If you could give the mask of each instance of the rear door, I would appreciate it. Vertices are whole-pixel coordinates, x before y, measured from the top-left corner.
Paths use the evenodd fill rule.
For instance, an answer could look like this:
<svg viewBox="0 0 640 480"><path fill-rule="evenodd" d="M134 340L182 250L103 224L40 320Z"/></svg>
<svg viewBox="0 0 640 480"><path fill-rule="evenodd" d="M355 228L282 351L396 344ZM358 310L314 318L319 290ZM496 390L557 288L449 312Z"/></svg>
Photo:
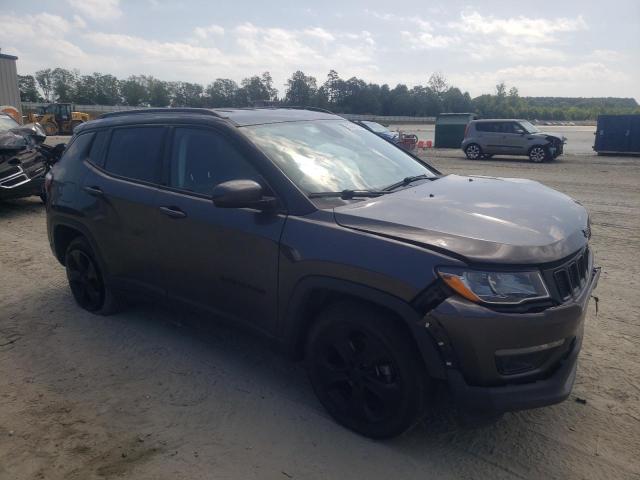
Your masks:
<svg viewBox="0 0 640 480"><path fill-rule="evenodd" d="M479 143L484 153L491 154L495 154L502 153L501 143L502 145L502 134L500 126L500 122L478 122L476 125L476 130L478 135Z"/></svg>
<svg viewBox="0 0 640 480"><path fill-rule="evenodd" d="M160 215L156 236L160 244L160 265L166 288L170 297L244 321L267 334L274 333L277 314L278 261L279 243L286 216L283 212L266 212L245 208L217 208L210 197L214 186L222 182L239 179L252 179L262 184L269 196L273 193L252 163L249 155L225 131L215 128L184 125L174 127L166 167L165 182L168 186L156 195L156 208Z"/></svg>
<svg viewBox="0 0 640 480"><path fill-rule="evenodd" d="M119 127L99 132L94 141L95 154L90 157L95 160L88 162L88 172L83 182L82 192L88 226L103 257L114 286L137 291L146 291L163 294L162 283L157 276L157 238L155 230L158 216L155 198L161 175L162 159L167 128L163 126L150 125Z"/></svg>

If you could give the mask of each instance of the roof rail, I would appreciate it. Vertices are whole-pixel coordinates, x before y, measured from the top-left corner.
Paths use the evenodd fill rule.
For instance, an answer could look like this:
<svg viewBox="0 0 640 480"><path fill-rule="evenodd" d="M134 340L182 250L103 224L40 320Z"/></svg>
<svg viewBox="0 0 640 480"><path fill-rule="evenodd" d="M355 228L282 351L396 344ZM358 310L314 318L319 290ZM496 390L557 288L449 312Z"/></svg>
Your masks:
<svg viewBox="0 0 640 480"><path fill-rule="evenodd" d="M135 109L112 112L102 114L99 118L110 118L114 117L138 114L159 113L190 113L220 117L222 116L212 110L203 108L143 108L139 109Z"/></svg>
<svg viewBox="0 0 640 480"><path fill-rule="evenodd" d="M330 110L318 107L308 106L283 106L278 108L282 108L295 109L303 110L307 110L326 113L335 115L339 115L334 112L330 111Z"/></svg>
<svg viewBox="0 0 640 480"><path fill-rule="evenodd" d="M336 115L341 115L336 113L329 110L318 107L308 106L281 105L280 105L269 105L265 106L258 106L236 107L216 107L216 109L223 110L264 110L287 109L305 110L321 112Z"/></svg>

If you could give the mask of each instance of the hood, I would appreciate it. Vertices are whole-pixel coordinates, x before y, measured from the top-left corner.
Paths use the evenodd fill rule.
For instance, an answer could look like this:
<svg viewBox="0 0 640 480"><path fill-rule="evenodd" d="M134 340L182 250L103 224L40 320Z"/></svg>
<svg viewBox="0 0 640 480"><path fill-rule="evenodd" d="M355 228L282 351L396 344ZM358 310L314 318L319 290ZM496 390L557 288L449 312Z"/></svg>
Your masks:
<svg viewBox="0 0 640 480"><path fill-rule="evenodd" d="M576 252L587 243L588 214L584 207L566 195L530 180L449 175L398 192L335 208L334 213L336 222L343 226L419 244L435 250L449 252L473 262L512 264L537 264L555 261Z"/></svg>
<svg viewBox="0 0 640 480"><path fill-rule="evenodd" d="M531 134L532 136L541 137L552 137L556 139L557 139L563 143L566 143L567 137L564 136L557 133L543 132L537 132L539 133Z"/></svg>

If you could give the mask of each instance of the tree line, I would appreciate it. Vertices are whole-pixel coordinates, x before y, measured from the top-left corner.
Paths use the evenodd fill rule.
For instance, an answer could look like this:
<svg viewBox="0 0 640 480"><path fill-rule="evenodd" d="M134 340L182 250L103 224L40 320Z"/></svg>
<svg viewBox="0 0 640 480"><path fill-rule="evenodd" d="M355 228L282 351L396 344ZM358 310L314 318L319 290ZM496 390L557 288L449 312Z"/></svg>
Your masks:
<svg viewBox="0 0 640 480"><path fill-rule="evenodd" d="M109 74L96 73L81 76L77 71L56 68L37 71L34 75L19 75L19 85L22 102L68 102L82 104L166 107L243 107L259 105L307 106L323 108L340 113L415 116L434 116L444 112L473 112L485 117L520 118L547 120L593 120L600 114L640 113L638 103L632 98L521 97L516 87L509 88L503 83L497 84L495 92L472 98L469 93L449 84L441 73L433 73L425 84L410 87L401 83L392 88L388 84L379 85L354 77L343 79L332 69L323 83L301 71L296 71L286 82L284 96L280 97L269 72L245 78L239 84L231 79L219 78L207 85L178 81L165 81L146 75L131 76L126 79L119 79Z"/></svg>

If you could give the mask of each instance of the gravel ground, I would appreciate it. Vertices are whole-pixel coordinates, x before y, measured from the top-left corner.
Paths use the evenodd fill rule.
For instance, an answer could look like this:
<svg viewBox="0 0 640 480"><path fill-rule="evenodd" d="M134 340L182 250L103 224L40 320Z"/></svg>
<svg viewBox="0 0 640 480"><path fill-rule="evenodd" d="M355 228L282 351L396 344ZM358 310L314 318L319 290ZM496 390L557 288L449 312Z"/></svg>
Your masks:
<svg viewBox="0 0 640 480"><path fill-rule="evenodd" d="M281 357L263 340L208 319L186 318L180 313L142 304L113 317L96 317L79 309L71 299L63 269L48 251L44 208L35 198L0 204L0 479L97 479L112 478L165 479L414 478L554 478L607 479L640 478L640 295L640 210L640 158L567 155L552 164L535 165L514 159L468 162L458 151L429 151L425 156L444 172L533 178L573 196L591 210L593 226L593 248L603 271L598 289L599 313L591 303L576 385L570 398L558 406L507 415L493 425L474 429L461 427L445 414L390 442L375 442L360 437L334 424L317 402L300 366Z"/></svg>

